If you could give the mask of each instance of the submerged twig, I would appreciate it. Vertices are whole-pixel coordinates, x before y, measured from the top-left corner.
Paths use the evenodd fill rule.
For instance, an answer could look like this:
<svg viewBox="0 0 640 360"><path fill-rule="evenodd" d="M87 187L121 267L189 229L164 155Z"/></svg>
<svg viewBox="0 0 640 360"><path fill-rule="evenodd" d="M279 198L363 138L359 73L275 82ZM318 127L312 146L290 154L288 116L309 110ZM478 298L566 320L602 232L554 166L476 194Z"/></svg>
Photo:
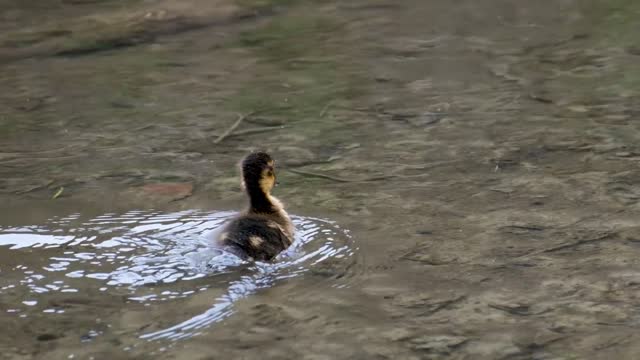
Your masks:
<svg viewBox="0 0 640 360"><path fill-rule="evenodd" d="M350 179L344 178L318 173L300 170L292 169L288 169L288 171L300 175L315 177L331 180L337 182L347 183L354 182L358 182L377 181L393 177L391 176L382 176L360 179Z"/></svg>
<svg viewBox="0 0 640 360"><path fill-rule="evenodd" d="M450 299L437 302L430 304L430 308L420 314L420 316L430 316L436 313L460 302L466 300L466 296L463 295Z"/></svg>
<svg viewBox="0 0 640 360"><path fill-rule="evenodd" d="M326 113L331 105L333 101L334 100L331 100L324 106L319 114L319 117L322 118L323 118Z"/></svg>
<svg viewBox="0 0 640 360"><path fill-rule="evenodd" d="M55 182L53 181L55 180L50 180L46 182L47 183L31 186L25 189L21 190L15 192L15 194L19 194L18 195L27 193L42 189L48 187Z"/></svg>
<svg viewBox="0 0 640 360"><path fill-rule="evenodd" d="M553 100L543 96L535 94L536 93L529 93L528 96L531 99L541 103L548 104L553 104L554 102Z"/></svg>
<svg viewBox="0 0 640 360"><path fill-rule="evenodd" d="M56 193L52 196L52 200L54 200L58 198L63 192L64 191L64 187L60 187Z"/></svg>
<svg viewBox="0 0 640 360"><path fill-rule="evenodd" d="M276 130L283 129L287 127L282 125L281 125L279 126L271 126L263 127L251 128L244 130L237 131L232 134L228 136L235 136L260 133Z"/></svg>
<svg viewBox="0 0 640 360"><path fill-rule="evenodd" d="M253 111L249 113L244 115L240 114L238 118L234 124L222 134L215 140L212 143L217 144L221 142L230 135L231 135L236 128L249 116L255 113L255 111Z"/></svg>
<svg viewBox="0 0 640 360"><path fill-rule="evenodd" d="M529 305L521 305L511 306L507 305L495 304L489 303L488 307L498 310L503 311L509 314L519 316L523 316L540 315L552 311L552 309L544 309L540 311L534 312L530 312L531 309Z"/></svg>
<svg viewBox="0 0 640 360"><path fill-rule="evenodd" d="M169 203L176 202L183 200L192 196L192 193L191 193L181 196L177 197L170 200L169 199Z"/></svg>
<svg viewBox="0 0 640 360"><path fill-rule="evenodd" d="M588 239L584 239L569 243L565 243L547 248L531 252L517 257L518 258L529 257L527 256L537 255L545 253L549 253L576 247L586 244L591 243L602 241L610 238L617 234L614 232L609 232L611 233L606 233L597 237Z"/></svg>

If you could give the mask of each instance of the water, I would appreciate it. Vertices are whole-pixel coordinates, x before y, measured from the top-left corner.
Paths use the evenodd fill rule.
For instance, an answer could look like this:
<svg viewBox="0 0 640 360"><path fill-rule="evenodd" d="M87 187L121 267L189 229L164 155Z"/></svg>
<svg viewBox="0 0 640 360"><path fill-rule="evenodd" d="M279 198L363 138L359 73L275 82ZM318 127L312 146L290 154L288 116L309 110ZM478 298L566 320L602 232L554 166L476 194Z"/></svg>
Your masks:
<svg viewBox="0 0 640 360"><path fill-rule="evenodd" d="M550 0L535 2L500 0L347 0L125 0L0 1L0 257L0 358L15 359L391 359L635 359L639 351L637 292L640 275L640 169L640 82L638 1ZM249 150L268 150L276 160L279 185L274 191L295 219L300 234L295 247L273 264L240 263L210 247L205 236L231 214L216 209L240 210L246 204L237 171L238 162Z"/></svg>
<svg viewBox="0 0 640 360"><path fill-rule="evenodd" d="M152 304L170 308L178 302L214 288L222 291L224 295L214 299L211 308L168 328L137 334L143 340L171 339L175 340L196 335L211 325L234 313L233 303L262 289L273 286L282 280L297 277L331 259L348 262L356 249L347 231L343 230L332 221L294 216L293 220L297 231L294 243L272 263L248 263L212 245L211 234L235 214L231 212L186 211L171 213L155 211L131 211L123 214L106 214L85 221L79 214L59 218L55 217L41 225L0 228L0 244L7 257L22 258L25 252L46 251L48 257L39 259L39 264L20 263L4 271L0 292L5 298L19 293L24 300L19 305L5 311L12 316L28 318L37 312L50 314L55 322L55 316L66 313L64 307L47 306L44 300L52 293L77 293L82 291L117 292L125 296L125 301L145 306ZM93 332L89 337L93 338L99 335Z"/></svg>

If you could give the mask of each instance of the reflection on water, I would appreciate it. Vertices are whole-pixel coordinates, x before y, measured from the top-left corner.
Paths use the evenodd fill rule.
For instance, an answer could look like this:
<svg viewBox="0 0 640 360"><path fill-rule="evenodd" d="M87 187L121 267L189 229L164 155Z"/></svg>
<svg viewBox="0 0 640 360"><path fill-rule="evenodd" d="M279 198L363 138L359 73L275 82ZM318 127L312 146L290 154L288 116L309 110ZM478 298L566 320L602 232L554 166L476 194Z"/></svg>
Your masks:
<svg viewBox="0 0 640 360"><path fill-rule="evenodd" d="M247 296L259 289L271 286L278 280L298 276L326 259L349 257L352 253L348 233L330 221L312 218L292 217L297 230L295 243L273 263L248 263L225 251L212 246L210 235L232 216L234 212L217 212L187 211L172 213L133 211L122 215L106 214L84 222L79 215L51 219L46 225L0 228L0 252L9 252L9 256L18 257L25 251L41 251L44 256L42 264L19 264L4 272L0 288L0 294L10 291L24 293L25 297L21 304L7 311L27 318L31 312L63 313L65 309L43 308L38 304L50 293L74 293L93 288L103 292L115 288L127 290L127 300L145 305L187 298L212 286L221 287L224 295L212 300L211 308L189 319L176 319L176 325L154 332L139 334L144 339L177 339L192 336L205 327L233 313L232 305L236 300ZM172 288L171 284L179 284L179 288Z"/></svg>

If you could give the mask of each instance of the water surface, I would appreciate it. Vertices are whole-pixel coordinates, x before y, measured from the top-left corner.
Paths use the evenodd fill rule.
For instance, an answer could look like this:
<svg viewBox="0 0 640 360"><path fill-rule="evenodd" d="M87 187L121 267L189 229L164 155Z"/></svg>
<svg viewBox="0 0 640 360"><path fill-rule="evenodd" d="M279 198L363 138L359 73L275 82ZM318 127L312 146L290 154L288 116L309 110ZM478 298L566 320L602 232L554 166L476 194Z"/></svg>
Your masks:
<svg viewBox="0 0 640 360"><path fill-rule="evenodd" d="M40 3L0 0L0 302L3 324L0 351L7 359L41 358L234 359L634 359L639 352L637 290L640 274L639 238L640 80L637 2L621 0L474 1L260 0L47 1ZM276 194L296 217L299 245L273 264L239 264L209 246L204 235L218 226L230 213L245 206L237 171L238 160L254 149L268 150L277 160L279 185Z"/></svg>

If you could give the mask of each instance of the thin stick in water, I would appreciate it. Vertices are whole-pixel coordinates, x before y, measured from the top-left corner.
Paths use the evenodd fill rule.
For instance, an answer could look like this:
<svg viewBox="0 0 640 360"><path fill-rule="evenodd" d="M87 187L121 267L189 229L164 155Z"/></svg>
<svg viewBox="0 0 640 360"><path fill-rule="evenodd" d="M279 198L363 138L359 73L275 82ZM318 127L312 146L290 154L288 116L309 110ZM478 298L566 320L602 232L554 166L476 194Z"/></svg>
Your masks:
<svg viewBox="0 0 640 360"><path fill-rule="evenodd" d="M221 142L231 134L232 134L235 129L249 116L255 113L255 111L254 111L245 115L239 114L238 113L238 118L230 128L222 134L215 140L213 142L214 144L218 144Z"/></svg>
<svg viewBox="0 0 640 360"><path fill-rule="evenodd" d="M300 175L310 176L313 177L322 178L330 180L337 182L347 183L352 182L361 182L374 181L386 179L393 176L382 176L360 179L350 179L342 178L324 174L306 171L294 169L287 169L291 172Z"/></svg>

